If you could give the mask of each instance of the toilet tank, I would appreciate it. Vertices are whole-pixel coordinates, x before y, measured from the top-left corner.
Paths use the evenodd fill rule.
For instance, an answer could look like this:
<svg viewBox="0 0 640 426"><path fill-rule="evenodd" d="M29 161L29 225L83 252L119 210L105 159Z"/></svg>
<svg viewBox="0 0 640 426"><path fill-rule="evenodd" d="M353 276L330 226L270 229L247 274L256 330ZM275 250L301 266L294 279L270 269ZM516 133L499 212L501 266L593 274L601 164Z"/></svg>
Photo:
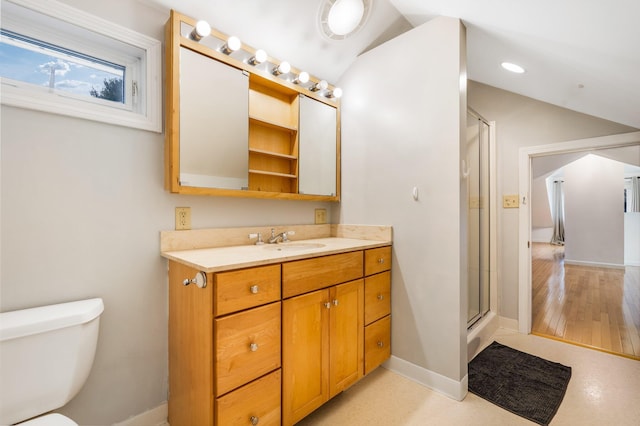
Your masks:
<svg viewBox="0 0 640 426"><path fill-rule="evenodd" d="M84 384L93 365L99 330L99 319L104 307L102 298L91 299L8 312L0 313L0 388L2 395L0 399L0 424L4 425L16 423L47 412L63 406L75 396Z"/></svg>

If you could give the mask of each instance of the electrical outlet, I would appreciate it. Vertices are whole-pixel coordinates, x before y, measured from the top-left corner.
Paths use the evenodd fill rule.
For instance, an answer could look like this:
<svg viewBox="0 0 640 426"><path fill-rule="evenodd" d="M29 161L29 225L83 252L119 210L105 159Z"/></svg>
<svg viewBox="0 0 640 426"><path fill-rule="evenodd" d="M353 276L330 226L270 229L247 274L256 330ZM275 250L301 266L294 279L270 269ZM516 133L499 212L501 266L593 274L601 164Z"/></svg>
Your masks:
<svg viewBox="0 0 640 426"><path fill-rule="evenodd" d="M327 224L326 209L315 209L315 224Z"/></svg>
<svg viewBox="0 0 640 426"><path fill-rule="evenodd" d="M187 230L191 229L191 212L190 207L175 207L175 230Z"/></svg>
<svg viewBox="0 0 640 426"><path fill-rule="evenodd" d="M519 196L517 195L504 195L503 198L503 208L518 208L519 206Z"/></svg>

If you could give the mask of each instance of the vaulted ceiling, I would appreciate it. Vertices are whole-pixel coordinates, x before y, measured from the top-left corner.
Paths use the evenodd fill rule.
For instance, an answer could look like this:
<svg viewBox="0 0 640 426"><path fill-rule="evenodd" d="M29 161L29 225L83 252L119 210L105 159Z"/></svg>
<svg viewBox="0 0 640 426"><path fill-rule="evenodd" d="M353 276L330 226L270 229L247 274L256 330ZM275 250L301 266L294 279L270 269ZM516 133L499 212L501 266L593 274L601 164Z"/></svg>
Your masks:
<svg viewBox="0 0 640 426"><path fill-rule="evenodd" d="M640 128L640 25L636 22L640 14L640 0L540 0L534 1L512 0L374 0L369 20L360 32L345 40L327 40L318 31L317 17L323 0L140 0L167 9L172 8L195 18L207 20L215 28L230 35L235 35L251 46L265 49L273 57L291 62L293 66L337 84L341 76L359 54L416 26L442 15L460 18L467 28L468 56L468 77L473 80L549 103L630 126ZM526 69L525 74L512 74L499 67L503 60L518 63Z"/></svg>

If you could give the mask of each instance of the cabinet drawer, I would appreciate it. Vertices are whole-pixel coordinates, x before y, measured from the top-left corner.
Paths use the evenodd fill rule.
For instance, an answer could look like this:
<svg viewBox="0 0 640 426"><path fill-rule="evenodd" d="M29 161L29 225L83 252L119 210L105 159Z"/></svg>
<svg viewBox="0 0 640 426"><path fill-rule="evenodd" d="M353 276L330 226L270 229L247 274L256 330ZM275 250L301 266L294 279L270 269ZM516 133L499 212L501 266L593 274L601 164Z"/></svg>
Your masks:
<svg viewBox="0 0 640 426"><path fill-rule="evenodd" d="M339 254L316 258L284 263L282 267L282 288L283 298L286 298L323 288L333 285L357 279L363 277L363 251Z"/></svg>
<svg viewBox="0 0 640 426"><path fill-rule="evenodd" d="M390 357L391 351L390 343L391 335L391 317L387 316L365 327L365 368L364 373L367 374L377 367L383 362Z"/></svg>
<svg viewBox="0 0 640 426"><path fill-rule="evenodd" d="M365 309L364 313L365 317L365 326L389 314L391 310L390 297L390 281L391 273L388 271L371 276L365 277Z"/></svg>
<svg viewBox="0 0 640 426"><path fill-rule="evenodd" d="M214 315L218 316L242 310L276 301L280 299L280 265L272 265L268 266L252 268L215 274L214 297Z"/></svg>
<svg viewBox="0 0 640 426"><path fill-rule="evenodd" d="M281 369L252 382L226 395L215 400L215 411L216 425L245 425L249 426L256 424L263 426L267 425L280 426L281 422Z"/></svg>
<svg viewBox="0 0 640 426"><path fill-rule="evenodd" d="M215 381L216 396L220 396L281 366L281 301L268 305L220 318L214 319Z"/></svg>
<svg viewBox="0 0 640 426"><path fill-rule="evenodd" d="M370 275L374 274L391 269L391 246L370 249L365 251L365 275Z"/></svg>

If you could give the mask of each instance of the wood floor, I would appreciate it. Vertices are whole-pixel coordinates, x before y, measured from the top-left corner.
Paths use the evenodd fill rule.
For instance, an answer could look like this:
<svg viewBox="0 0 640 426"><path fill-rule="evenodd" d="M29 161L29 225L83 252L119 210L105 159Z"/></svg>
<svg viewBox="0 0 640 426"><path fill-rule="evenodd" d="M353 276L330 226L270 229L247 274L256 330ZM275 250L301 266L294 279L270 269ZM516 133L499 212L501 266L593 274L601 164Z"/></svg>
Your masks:
<svg viewBox="0 0 640 426"><path fill-rule="evenodd" d="M640 267L626 267L625 270L571 265L564 265L564 247L541 243L534 243L532 249L532 333L538 334L600 349L640 360Z"/></svg>

